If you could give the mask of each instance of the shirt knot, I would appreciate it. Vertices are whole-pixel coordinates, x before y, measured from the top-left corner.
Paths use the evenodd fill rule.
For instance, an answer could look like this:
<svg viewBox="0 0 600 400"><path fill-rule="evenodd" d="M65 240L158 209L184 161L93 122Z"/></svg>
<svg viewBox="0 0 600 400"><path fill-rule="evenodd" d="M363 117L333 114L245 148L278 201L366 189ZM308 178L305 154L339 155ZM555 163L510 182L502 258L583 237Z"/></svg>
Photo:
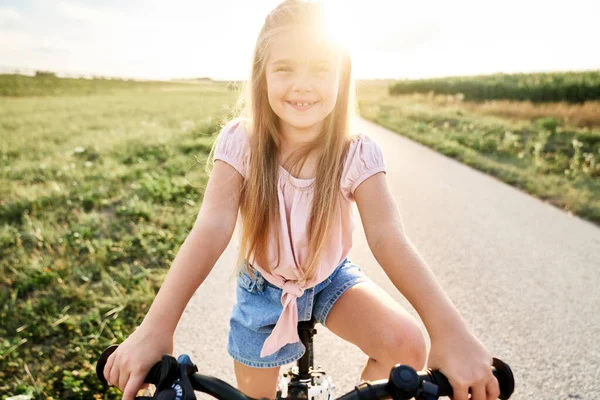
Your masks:
<svg viewBox="0 0 600 400"><path fill-rule="evenodd" d="M292 280L286 280L285 282L284 280L283 288L282 286L283 291L293 295L296 297L300 297L304 294L304 290L298 281Z"/></svg>

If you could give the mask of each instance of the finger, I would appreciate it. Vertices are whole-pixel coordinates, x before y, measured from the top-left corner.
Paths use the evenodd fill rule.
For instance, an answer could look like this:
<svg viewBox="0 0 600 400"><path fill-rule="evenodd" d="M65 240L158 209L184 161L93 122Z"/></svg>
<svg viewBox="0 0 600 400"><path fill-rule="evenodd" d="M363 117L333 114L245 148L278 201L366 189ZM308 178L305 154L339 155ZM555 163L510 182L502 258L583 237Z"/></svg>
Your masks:
<svg viewBox="0 0 600 400"><path fill-rule="evenodd" d="M492 379L487 382L486 386L487 400L495 400L499 398L500 394L499 383L497 379L493 375Z"/></svg>
<svg viewBox="0 0 600 400"><path fill-rule="evenodd" d="M124 391L127 386L130 376L130 372L128 371L124 371L119 377L119 385L118 385L122 392L123 391Z"/></svg>
<svg viewBox="0 0 600 400"><path fill-rule="evenodd" d="M483 383L478 383L471 387L471 400L486 400L486 387Z"/></svg>
<svg viewBox="0 0 600 400"><path fill-rule="evenodd" d="M144 376L140 375L131 375L123 392L122 400L134 400L137 393L141 388L144 382Z"/></svg>
<svg viewBox="0 0 600 400"><path fill-rule="evenodd" d="M104 377L106 380L109 386L112 386L110 379L110 374L114 363L115 357L115 353L112 353L108 358L104 368L103 371Z"/></svg>
<svg viewBox="0 0 600 400"><path fill-rule="evenodd" d="M451 383L453 390L453 394L452 399L455 400L468 400L468 391L469 387L467 385L456 383Z"/></svg>
<svg viewBox="0 0 600 400"><path fill-rule="evenodd" d="M120 388L119 384L120 370L121 369L120 360L116 360L117 356L115 356L115 360L114 361L109 375L111 384L111 386L115 386Z"/></svg>

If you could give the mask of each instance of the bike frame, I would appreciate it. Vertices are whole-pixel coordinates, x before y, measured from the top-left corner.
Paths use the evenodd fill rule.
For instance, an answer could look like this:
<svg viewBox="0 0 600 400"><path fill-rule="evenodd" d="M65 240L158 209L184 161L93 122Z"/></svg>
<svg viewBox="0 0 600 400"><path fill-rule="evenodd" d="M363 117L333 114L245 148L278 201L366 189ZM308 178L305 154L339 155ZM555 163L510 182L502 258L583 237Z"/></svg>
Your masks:
<svg viewBox="0 0 600 400"><path fill-rule="evenodd" d="M280 376L278 382L277 399L286 399L290 400L301 399L309 399L316 398L328 400L333 399L333 390L335 387L332 381L320 367L316 369L314 367L313 336L317 333L315 326L317 321L313 317L311 320L298 322L298 333L301 341L306 349L305 353L296 363L296 367L291 368Z"/></svg>
<svg viewBox="0 0 600 400"><path fill-rule="evenodd" d="M306 349L305 354L296 362L299 370L299 375L301 379L305 379L310 378L310 369L313 368L313 337L317 332L315 328L316 321L313 317L310 321L302 321L298 324L299 336Z"/></svg>

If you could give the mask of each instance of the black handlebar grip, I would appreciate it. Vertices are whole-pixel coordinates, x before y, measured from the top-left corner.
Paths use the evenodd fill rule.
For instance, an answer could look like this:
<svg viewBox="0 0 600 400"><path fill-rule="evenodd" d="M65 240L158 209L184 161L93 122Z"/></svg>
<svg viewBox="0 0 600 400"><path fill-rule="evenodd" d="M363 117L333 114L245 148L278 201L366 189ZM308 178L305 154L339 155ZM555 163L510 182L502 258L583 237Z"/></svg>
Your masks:
<svg viewBox="0 0 600 400"><path fill-rule="evenodd" d="M111 354L117 349L118 345L112 345L107 347L104 351L100 356L96 365L96 373L97 377L104 386L108 386L108 383L104 376L104 369L108 359Z"/></svg>
<svg viewBox="0 0 600 400"><path fill-rule="evenodd" d="M109 357L118 347L118 345L112 345L107 347L104 351L100 356L98 361L96 365L96 373L97 377L101 382L104 386L108 386L108 382L106 380L104 376L104 369L107 361ZM161 362L158 362L151 368L145 379L144 383L155 384L158 382L160 375Z"/></svg>
<svg viewBox="0 0 600 400"><path fill-rule="evenodd" d="M499 383L500 393L499 399L506 400L511 396L514 390L514 377L510 368L507 364L497 358L493 358L492 371ZM428 370L427 376L422 377L438 386L438 396L452 396L452 387L447 378L440 372L436 370Z"/></svg>

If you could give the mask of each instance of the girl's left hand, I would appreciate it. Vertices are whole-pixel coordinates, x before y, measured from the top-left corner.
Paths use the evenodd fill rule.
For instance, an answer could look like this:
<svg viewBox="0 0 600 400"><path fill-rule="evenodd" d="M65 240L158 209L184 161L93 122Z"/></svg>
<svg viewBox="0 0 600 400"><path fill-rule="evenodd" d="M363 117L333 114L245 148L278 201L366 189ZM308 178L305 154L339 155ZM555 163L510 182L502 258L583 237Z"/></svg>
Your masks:
<svg viewBox="0 0 600 400"><path fill-rule="evenodd" d="M471 390L471 400L497 400L500 393L498 382L491 371L493 360L491 355L483 345L468 329L457 331L448 331L441 335L431 339L431 346L426 367L440 370L448 379L453 389L452 400L465 400L469 399L468 391Z"/></svg>

